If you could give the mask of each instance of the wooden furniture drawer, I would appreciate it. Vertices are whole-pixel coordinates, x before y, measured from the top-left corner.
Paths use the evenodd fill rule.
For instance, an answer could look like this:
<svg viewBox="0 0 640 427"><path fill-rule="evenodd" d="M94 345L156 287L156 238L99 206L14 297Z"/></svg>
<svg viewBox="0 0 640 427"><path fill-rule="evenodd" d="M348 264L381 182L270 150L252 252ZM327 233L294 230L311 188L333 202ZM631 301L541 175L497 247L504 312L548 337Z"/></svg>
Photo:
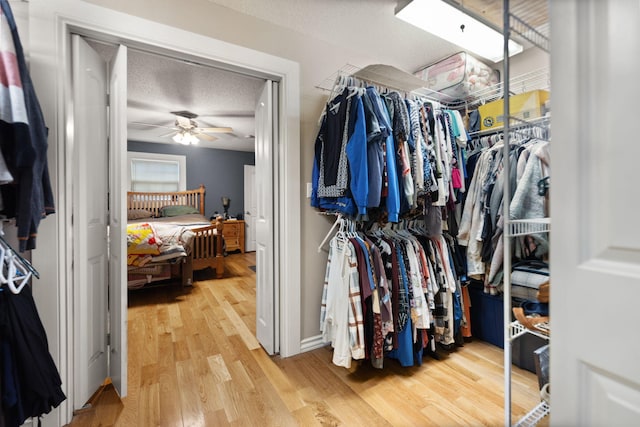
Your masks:
<svg viewBox="0 0 640 427"><path fill-rule="evenodd" d="M224 222L223 235L225 240L226 248L227 252L238 250L243 254L245 250L245 222L242 220L228 220Z"/></svg>

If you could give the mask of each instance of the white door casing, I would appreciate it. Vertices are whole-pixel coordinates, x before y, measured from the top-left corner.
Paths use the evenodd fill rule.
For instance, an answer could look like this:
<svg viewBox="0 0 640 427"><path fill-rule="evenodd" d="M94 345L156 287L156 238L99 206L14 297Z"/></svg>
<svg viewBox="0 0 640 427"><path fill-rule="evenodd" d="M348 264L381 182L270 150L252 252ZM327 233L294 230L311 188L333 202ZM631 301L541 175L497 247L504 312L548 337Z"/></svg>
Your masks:
<svg viewBox="0 0 640 427"><path fill-rule="evenodd" d="M635 215L640 211L636 174L640 148L635 137L636 105L640 92L637 70L640 65L640 3L636 0L566 0L550 2L551 22L551 72L553 116L552 134L551 249L551 391L551 425L612 426L638 425L640 418L640 342L637 331L640 295L640 229Z"/></svg>
<svg viewBox="0 0 640 427"><path fill-rule="evenodd" d="M255 165L244 165L244 202L245 212L244 216L245 224L245 251L252 252L256 250L255 216L257 202L257 198L255 188Z"/></svg>
<svg viewBox="0 0 640 427"><path fill-rule="evenodd" d="M281 141L279 151L281 162L278 175L283 189L277 196L280 211L278 222L286 226L281 227L277 240L287 264L279 264L279 280L275 285L283 304L289 308L281 313L283 332L279 352L284 358L300 352L300 196L299 192L300 170L300 69L295 62L213 38L144 19L78 0L29 0L29 26L31 54L31 72L50 132L49 166L57 202L57 214L49 221L43 221L39 230L39 248L31 254L34 264L41 274L41 284L33 292L49 337L54 359L58 365L69 400L42 420L44 426L64 425L71 420L75 391L71 386L82 373L75 368L76 343L80 343L73 329L77 315L73 289L72 257L77 250L73 233L72 214L77 205L71 190L77 174L74 170L74 142L72 97L71 33L83 34L112 43L121 43L134 47L213 65L217 64L262 78L275 78L281 81L280 116L278 120Z"/></svg>
<svg viewBox="0 0 640 427"><path fill-rule="evenodd" d="M274 288L274 271L273 266L274 250L273 191L274 187L273 162L274 156L272 147L275 143L273 136L273 85L271 81L266 81L256 106L256 131L255 135L256 145L255 157L256 169L259 175L256 179L257 209L255 213L256 259L256 335L259 342L269 354L274 354L275 348L274 312L276 303Z"/></svg>
<svg viewBox="0 0 640 427"><path fill-rule="evenodd" d="M127 47L120 45L116 54L109 65L109 161L109 210L110 214L109 267L109 311L110 318L109 329L110 337L109 374L116 389L122 398L127 395L127 305L126 242L126 203L125 194L121 189L126 180L127 152L126 116L127 102Z"/></svg>
<svg viewBox="0 0 640 427"><path fill-rule="evenodd" d="M78 35L72 35L74 133L73 144L73 178L73 252L74 266L72 291L75 305L73 323L75 374L73 407L77 409L82 407L108 376L107 329L108 274L107 213L108 168L107 123L107 67L102 58Z"/></svg>

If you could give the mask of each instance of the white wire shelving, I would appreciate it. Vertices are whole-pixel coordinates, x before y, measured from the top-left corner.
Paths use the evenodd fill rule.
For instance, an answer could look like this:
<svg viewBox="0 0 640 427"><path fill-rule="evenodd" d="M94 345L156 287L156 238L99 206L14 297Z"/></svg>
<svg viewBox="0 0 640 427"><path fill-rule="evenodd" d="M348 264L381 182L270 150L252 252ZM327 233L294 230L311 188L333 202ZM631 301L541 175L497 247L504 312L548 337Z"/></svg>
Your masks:
<svg viewBox="0 0 640 427"><path fill-rule="evenodd" d="M550 218L511 220L509 213L510 202L503 205L505 222L503 267L505 272L504 279L503 311L504 321L504 395L505 426L512 425L511 386L512 341L527 334L533 334L549 341L549 322L536 324L540 331L527 328L519 322L511 320L512 303L511 298L511 241L513 236L550 232ZM548 0L503 0L503 31L505 60L503 61L504 93L511 95L518 85L511 87L510 72L510 61L508 55L508 41L513 36L520 36L546 52L550 50L548 11ZM510 108L510 96L504 96L504 147L503 166L506 171L510 169L509 142L511 136L510 129L514 120ZM535 426L551 412L548 402L542 401L523 417L516 422L515 426ZM504 180L504 195L512 195L509 180ZM547 79L547 88L551 79Z"/></svg>
<svg viewBox="0 0 640 427"><path fill-rule="evenodd" d="M543 418L550 414L550 407L548 403L542 401L515 424L516 427L533 427L537 425Z"/></svg>
<svg viewBox="0 0 640 427"><path fill-rule="evenodd" d="M519 220L511 220L509 223L509 228L506 236L510 237L541 233L546 233L550 232L551 218L545 218L525 219Z"/></svg>
<svg viewBox="0 0 640 427"><path fill-rule="evenodd" d="M316 88L327 91L331 91L338 80L342 77L354 77L362 81L402 92L411 93L418 96L439 102L443 107L451 109L473 108L502 98L506 82L502 81L496 84L470 93L463 99L454 98L444 93L431 90L423 86L424 82L417 77L405 71L393 67L380 64L376 64L365 67L361 67L351 64L346 64L316 85ZM509 82L509 91L512 95L537 90L550 90L550 71L548 67L543 67L511 78ZM512 118L514 122L520 119ZM528 123L535 123L535 121L528 121Z"/></svg>
<svg viewBox="0 0 640 427"><path fill-rule="evenodd" d="M546 330L547 334L530 329L524 326L523 324L516 320L516 321L511 322L510 326L511 328L511 341L512 341L528 333L537 336L546 340L549 340L550 338L548 334L550 333L550 329L549 322L542 322L535 325L542 330Z"/></svg>

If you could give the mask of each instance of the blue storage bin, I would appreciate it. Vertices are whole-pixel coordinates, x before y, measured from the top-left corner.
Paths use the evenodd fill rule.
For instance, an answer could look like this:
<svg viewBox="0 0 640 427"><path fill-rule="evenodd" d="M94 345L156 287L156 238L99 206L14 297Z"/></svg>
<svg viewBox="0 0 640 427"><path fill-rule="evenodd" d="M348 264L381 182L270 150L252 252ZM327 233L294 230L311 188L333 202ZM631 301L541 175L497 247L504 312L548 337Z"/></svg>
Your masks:
<svg viewBox="0 0 640 427"><path fill-rule="evenodd" d="M473 337L488 342L501 348L503 348L504 337L503 332L503 300L501 296L495 296L484 293L482 283L472 281L469 285L469 292L471 305L470 309L471 319L471 330Z"/></svg>

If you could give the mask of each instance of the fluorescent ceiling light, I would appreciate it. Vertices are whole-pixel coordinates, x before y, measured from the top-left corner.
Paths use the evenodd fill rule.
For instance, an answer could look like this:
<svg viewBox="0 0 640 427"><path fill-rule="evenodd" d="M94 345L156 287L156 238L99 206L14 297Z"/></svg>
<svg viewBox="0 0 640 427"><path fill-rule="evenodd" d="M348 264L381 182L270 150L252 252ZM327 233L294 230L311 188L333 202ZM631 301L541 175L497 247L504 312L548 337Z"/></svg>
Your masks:
<svg viewBox="0 0 640 427"><path fill-rule="evenodd" d="M413 0L402 9L396 13L397 17L413 25L461 47L477 55L495 62L502 61L504 50L504 40L502 34L451 5L441 0ZM509 39L509 56L522 52L523 46Z"/></svg>

